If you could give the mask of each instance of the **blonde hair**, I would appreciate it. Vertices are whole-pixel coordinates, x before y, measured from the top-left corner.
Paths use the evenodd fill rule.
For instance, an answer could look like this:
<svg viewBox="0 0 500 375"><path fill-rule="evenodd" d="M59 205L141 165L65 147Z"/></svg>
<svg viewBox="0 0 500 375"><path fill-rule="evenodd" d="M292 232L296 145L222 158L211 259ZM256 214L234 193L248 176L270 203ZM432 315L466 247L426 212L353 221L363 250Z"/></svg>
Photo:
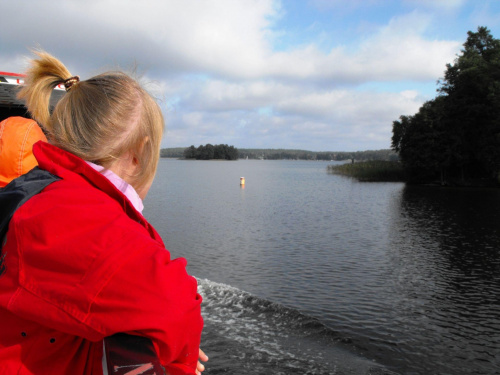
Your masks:
<svg viewBox="0 0 500 375"><path fill-rule="evenodd" d="M28 110L36 121L47 131L49 142L83 159L108 168L119 158L127 152L132 152L139 164L138 173L125 179L138 191L147 185L153 178L157 168L164 125L163 115L157 103L141 86L136 80L122 72L107 72L88 79L74 83L68 91L59 101L50 115L49 108L49 100L53 89L73 77L67 69L58 59L43 51L37 51L38 59L33 59L26 75L24 85L18 94L19 98L25 100Z"/></svg>

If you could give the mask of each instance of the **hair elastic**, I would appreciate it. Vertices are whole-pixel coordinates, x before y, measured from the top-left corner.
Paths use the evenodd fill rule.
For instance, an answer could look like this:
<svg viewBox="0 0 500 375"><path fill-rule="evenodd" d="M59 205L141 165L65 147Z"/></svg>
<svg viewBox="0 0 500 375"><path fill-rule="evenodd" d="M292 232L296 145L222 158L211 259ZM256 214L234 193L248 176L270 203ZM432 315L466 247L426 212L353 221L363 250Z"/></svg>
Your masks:
<svg viewBox="0 0 500 375"><path fill-rule="evenodd" d="M80 81L80 77L78 76L74 76L69 78L64 81L64 85L66 92L69 91L74 84Z"/></svg>

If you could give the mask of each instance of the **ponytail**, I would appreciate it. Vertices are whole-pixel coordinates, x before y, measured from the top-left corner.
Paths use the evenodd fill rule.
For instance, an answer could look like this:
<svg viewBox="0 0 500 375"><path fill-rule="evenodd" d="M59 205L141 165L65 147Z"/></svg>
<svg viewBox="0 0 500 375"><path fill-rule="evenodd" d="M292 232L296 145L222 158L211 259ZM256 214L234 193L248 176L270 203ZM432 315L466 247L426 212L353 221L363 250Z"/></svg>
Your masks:
<svg viewBox="0 0 500 375"><path fill-rule="evenodd" d="M49 105L50 97L54 88L58 85L64 83L65 80L71 77L71 75L65 66L58 60L46 52L40 51L33 52L40 58L31 60L31 66L26 73L26 77L24 81L24 85L17 95L19 99L24 100L31 115L40 125L50 132L49 125L49 120L50 116L49 109Z"/></svg>

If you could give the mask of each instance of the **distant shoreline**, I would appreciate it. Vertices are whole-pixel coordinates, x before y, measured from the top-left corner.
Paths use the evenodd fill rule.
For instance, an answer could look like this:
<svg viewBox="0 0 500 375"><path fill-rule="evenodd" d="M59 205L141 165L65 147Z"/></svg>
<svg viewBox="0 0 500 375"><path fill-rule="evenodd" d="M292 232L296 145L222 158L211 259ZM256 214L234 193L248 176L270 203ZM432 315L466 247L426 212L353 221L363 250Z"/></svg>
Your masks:
<svg viewBox="0 0 500 375"><path fill-rule="evenodd" d="M340 152L332 151L312 151L293 149L252 149L238 148L239 159L274 160L310 160L333 161L343 161L355 159L355 161L374 160L385 160L398 161L398 156L393 150L389 149L358 151L344 151ZM177 147L175 148L163 148L160 152L160 157L177 158L184 158L184 149L188 148Z"/></svg>

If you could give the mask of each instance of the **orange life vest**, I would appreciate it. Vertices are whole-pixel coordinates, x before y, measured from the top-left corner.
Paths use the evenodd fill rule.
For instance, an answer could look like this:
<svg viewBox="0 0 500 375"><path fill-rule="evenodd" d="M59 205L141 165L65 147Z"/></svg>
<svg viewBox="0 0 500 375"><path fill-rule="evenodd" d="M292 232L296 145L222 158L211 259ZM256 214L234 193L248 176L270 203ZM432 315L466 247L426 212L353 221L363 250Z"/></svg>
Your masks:
<svg viewBox="0 0 500 375"><path fill-rule="evenodd" d="M37 123L33 120L22 117L14 116L16 117L10 117L0 122L0 188L6 185L13 179L25 174L38 164L32 152L32 148L33 144L40 140L47 141L46 137Z"/></svg>

